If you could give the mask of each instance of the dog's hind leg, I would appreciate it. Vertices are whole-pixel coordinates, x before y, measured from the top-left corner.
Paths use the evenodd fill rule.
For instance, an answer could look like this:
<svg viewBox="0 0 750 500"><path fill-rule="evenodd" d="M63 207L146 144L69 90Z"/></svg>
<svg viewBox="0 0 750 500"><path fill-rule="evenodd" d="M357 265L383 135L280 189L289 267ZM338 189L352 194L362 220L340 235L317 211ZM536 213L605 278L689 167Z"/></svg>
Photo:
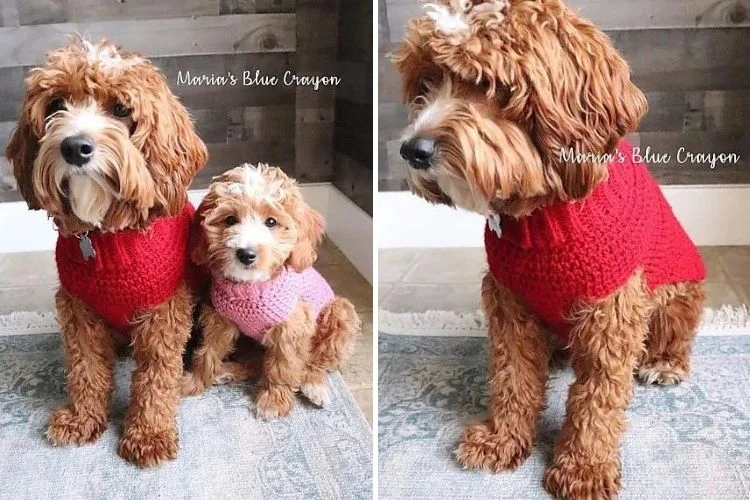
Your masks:
<svg viewBox="0 0 750 500"><path fill-rule="evenodd" d="M675 384L685 379L689 373L691 349L702 311L705 293L701 284L694 282L683 282L658 287L653 294L654 309L652 313L646 345L647 349L640 361L637 376L643 383L668 385Z"/></svg>
<svg viewBox="0 0 750 500"><path fill-rule="evenodd" d="M361 322L351 302L343 297L337 297L319 313L317 329L311 345L311 352L305 377L299 390L309 401L318 406L324 406L330 398L327 382L327 371L338 368L352 353L356 337L361 327Z"/></svg>

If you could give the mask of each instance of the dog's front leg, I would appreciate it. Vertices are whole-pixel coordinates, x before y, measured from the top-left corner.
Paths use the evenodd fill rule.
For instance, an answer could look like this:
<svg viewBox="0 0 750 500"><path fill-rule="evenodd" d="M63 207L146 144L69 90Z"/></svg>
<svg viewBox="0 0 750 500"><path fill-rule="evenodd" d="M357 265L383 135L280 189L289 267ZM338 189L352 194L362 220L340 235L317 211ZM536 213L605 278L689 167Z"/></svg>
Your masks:
<svg viewBox="0 0 750 500"><path fill-rule="evenodd" d="M467 468L485 468L496 472L505 469L513 469L522 463L529 454L535 434L536 422L545 402L545 390L548 372L549 351L538 322L512 293L498 285L491 274L487 272L482 285L482 300L489 328L490 371L489 376L490 402L489 411L490 417L487 421L469 427L463 436L457 452L458 461Z"/></svg>
<svg viewBox="0 0 750 500"><path fill-rule="evenodd" d="M244 380L254 373L250 367L246 367L239 363L224 360L234 350L240 331L236 325L223 317L209 304L204 304L201 309L199 320L202 328L203 336L200 347L195 351L192 360L192 373L184 373L181 382L181 395L196 395L202 393L207 388L216 383L223 383L235 380Z"/></svg>
<svg viewBox="0 0 750 500"><path fill-rule="evenodd" d="M619 447L622 434L625 428L625 411L633 393L633 372L643 349L648 323L649 303L641 273L637 273L620 289L608 297L592 305L581 308L573 317L574 325L571 333L572 364L577 380L571 385L567 402L566 419L556 447L553 462L545 475L545 487L556 497L568 499L616 499L621 486Z"/></svg>
<svg viewBox="0 0 750 500"><path fill-rule="evenodd" d="M178 447L176 417L179 401L179 382L183 370L182 355L190 333L192 322L192 299L190 293L184 285L169 300L153 309L141 313L134 323L132 330L133 354L137 366L131 380L130 404L118 450L122 457L142 467L155 465L166 459L176 458Z"/></svg>
<svg viewBox="0 0 750 500"><path fill-rule="evenodd" d="M56 410L51 416L46 436L54 445L67 444L82 444L95 441L106 430L108 407L113 389L113 371L116 358L116 345L115 340L103 320L97 317L82 303L60 288L56 295L56 306L65 347L69 404Z"/></svg>
<svg viewBox="0 0 750 500"><path fill-rule="evenodd" d="M315 332L315 318L309 304L299 303L286 320L268 331L262 340L265 351L263 358L263 374L260 391L256 405L256 413L258 417L268 420L287 415L291 411L294 401L294 392L299 389L306 371L311 348L311 341Z"/></svg>

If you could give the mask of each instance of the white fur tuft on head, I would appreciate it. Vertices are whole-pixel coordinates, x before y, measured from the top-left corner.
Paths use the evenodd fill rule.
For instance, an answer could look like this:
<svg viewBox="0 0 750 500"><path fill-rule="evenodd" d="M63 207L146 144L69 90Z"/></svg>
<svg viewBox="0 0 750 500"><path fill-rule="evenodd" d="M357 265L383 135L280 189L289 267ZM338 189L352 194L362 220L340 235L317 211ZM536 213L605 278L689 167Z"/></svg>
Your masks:
<svg viewBox="0 0 750 500"><path fill-rule="evenodd" d="M84 53L89 64L98 64L100 68L107 70L130 67L139 63L143 60L138 57L133 57L123 58L115 45L104 40L95 43L85 36L78 33L72 35L74 41L78 43Z"/></svg>
<svg viewBox="0 0 750 500"><path fill-rule="evenodd" d="M283 198L282 181L277 179L269 182L263 175L263 171L271 167L266 164L259 163L256 167L249 163L245 163L239 166L243 169L244 178L242 183L234 183L228 186L229 191L238 194L244 194L253 198L264 198L272 202L280 202Z"/></svg>
<svg viewBox="0 0 750 500"><path fill-rule="evenodd" d="M468 33L471 25L478 16L489 17L495 22L501 22L504 18L504 12L508 5L507 0L492 0L482 3L475 4L470 0L450 0L449 5L434 3L428 3L424 5L425 15L434 21L436 31L449 37L452 42L457 44L463 41Z"/></svg>

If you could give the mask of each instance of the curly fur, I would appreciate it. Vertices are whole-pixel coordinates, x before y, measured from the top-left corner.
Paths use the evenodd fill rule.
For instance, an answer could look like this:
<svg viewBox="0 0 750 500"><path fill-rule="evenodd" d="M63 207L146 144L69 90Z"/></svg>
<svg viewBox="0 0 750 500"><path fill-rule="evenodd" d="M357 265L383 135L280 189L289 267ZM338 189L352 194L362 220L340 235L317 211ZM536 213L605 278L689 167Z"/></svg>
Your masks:
<svg viewBox="0 0 750 500"><path fill-rule="evenodd" d="M583 200L607 177L607 167L593 159L583 163L568 161L559 154L563 150L600 155L613 152L623 136L635 130L648 107L642 92L631 82L627 64L599 29L557 0L437 0L426 7L426 14L409 22L403 43L391 55L403 79L403 97L411 112L411 121L402 138L429 138L436 143L429 165L407 169L411 191L430 202L458 206L485 215L526 216L550 203ZM638 269L620 289L597 301L582 301L572 309L569 351L576 377L568 398L566 420L543 484L555 497L572 499L614 499L621 489L619 446L625 423L625 410L631 398L634 371L647 383L670 384L683 379L689 371L689 357L704 298L701 283L673 283L649 291ZM501 285L488 272L483 281L482 302L489 324L490 350L489 419L466 429L455 455L464 467L498 471L517 468L530 453L540 412L544 408L546 380L556 347L523 301Z"/></svg>
<svg viewBox="0 0 750 500"><path fill-rule="evenodd" d="M184 107L170 91L162 73L146 59L103 40L95 44L76 36L67 46L49 53L46 63L30 71L17 128L13 132L6 154L12 163L19 188L30 209L47 210L62 234L69 235L89 231L113 232L125 229L147 228L156 217L180 214L187 200L187 189L196 172L205 165L208 153ZM179 395L178 381L182 370L181 356L191 328L194 300L185 284L169 300L151 310L139 311L132 328L133 352L137 367L132 379L130 405L119 447L120 455L140 466L151 466L176 456L178 445L176 418ZM69 404L53 413L46 435L53 444L82 444L96 440L106 428L109 399L112 391L116 341L108 325L86 306L61 288L56 295L57 310L63 333L68 369ZM78 167L68 164L61 152L61 142L68 137L82 133L91 137L96 145L90 162Z"/></svg>
<svg viewBox="0 0 750 500"><path fill-rule="evenodd" d="M197 211L192 229L191 256L196 263L208 265L213 273L238 281L265 281L274 278L285 265L300 272L313 264L324 232L324 222L321 216L305 203L295 182L278 168L262 164L255 166L246 164L228 171L215 179ZM262 388L257 400L256 411L260 418L270 419L286 415L292 410L295 391L300 391L314 404L323 406L328 400L326 372L340 365L349 355L361 323L350 301L337 297L315 317L309 304L300 302L285 321L269 330L263 337ZM203 341L193 357L193 371L183 377L182 392L186 395L199 394L215 382L243 378L255 372L255 367L246 367L239 378L237 364L228 364L225 359L234 349L240 332L237 326L219 315L209 304L204 304L201 314L201 323L205 331ZM249 267L237 262L236 251L244 233L251 234L257 257ZM271 228L262 226L270 217L276 222Z"/></svg>

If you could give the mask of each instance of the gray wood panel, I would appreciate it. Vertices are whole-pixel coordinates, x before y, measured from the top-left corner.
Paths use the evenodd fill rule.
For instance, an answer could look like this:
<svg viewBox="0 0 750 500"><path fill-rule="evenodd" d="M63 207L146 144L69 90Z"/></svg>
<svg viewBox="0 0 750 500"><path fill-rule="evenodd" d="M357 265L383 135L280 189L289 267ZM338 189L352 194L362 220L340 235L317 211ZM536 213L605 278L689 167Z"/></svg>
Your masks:
<svg viewBox="0 0 750 500"><path fill-rule="evenodd" d="M345 195L366 212L372 216L373 212L373 202L372 169L340 152L336 151L334 155L335 168L335 172L333 184Z"/></svg>
<svg viewBox="0 0 750 500"><path fill-rule="evenodd" d="M219 0L79 0L72 1L66 0L0 0L0 5L10 7L15 5L18 15L15 24L3 23L3 26L48 24L53 23L73 23L104 20L112 21L132 19L147 19L212 15L219 15Z"/></svg>
<svg viewBox="0 0 750 500"><path fill-rule="evenodd" d="M332 110L335 105L336 87L322 87L316 91L312 87L297 86L296 93L295 162L294 174L300 182L309 182L331 180L333 173L333 138L334 134L333 113L317 113L316 110ZM298 75L336 75L336 53L338 29L338 0L297 0L297 49L295 55L295 70Z"/></svg>
<svg viewBox="0 0 750 500"><path fill-rule="evenodd" d="M220 14L238 14L257 13L280 12L294 12L295 8L295 0L220 0Z"/></svg>
<svg viewBox="0 0 750 500"><path fill-rule="evenodd" d="M750 26L750 0L631 0L616 2L609 0L568 0L567 5L578 11L602 29L608 31L643 29L697 28L714 27L735 27ZM401 40L408 20L423 13L421 5L417 0L386 0L385 5L387 13L388 27L387 40L395 44Z"/></svg>
<svg viewBox="0 0 750 500"><path fill-rule="evenodd" d="M177 56L183 55L273 52L292 52L295 48L295 14L250 14L242 15L127 21L105 21L86 23L70 23L33 26L23 26L16 28L0 28L0 67L31 65L38 63L42 55L65 44L70 33L78 32L95 39L106 37L132 51L140 52L149 57Z"/></svg>

